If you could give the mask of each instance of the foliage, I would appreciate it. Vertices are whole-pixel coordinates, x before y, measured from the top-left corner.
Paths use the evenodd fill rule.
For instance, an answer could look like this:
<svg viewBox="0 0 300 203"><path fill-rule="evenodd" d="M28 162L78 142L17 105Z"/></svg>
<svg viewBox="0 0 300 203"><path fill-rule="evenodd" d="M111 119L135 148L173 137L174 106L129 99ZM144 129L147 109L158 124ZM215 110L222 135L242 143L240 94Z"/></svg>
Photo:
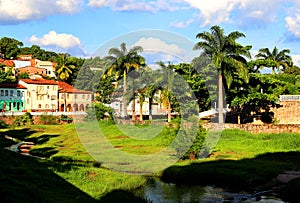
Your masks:
<svg viewBox="0 0 300 203"><path fill-rule="evenodd" d="M58 56L58 54L54 52L50 51L45 51L47 50L42 49L38 46L37 45L33 45L30 47L22 47L20 50L20 54L25 55L32 55L32 58L38 59L44 61L51 61L53 62L57 60Z"/></svg>
<svg viewBox="0 0 300 203"><path fill-rule="evenodd" d="M31 112L26 112L26 113L20 116L17 116L14 120L14 125L19 126L23 125L32 124L33 121L32 116L30 113Z"/></svg>
<svg viewBox="0 0 300 203"><path fill-rule="evenodd" d="M277 47L275 46L272 52L268 49L270 48L264 48L260 49L258 54L255 56L258 60L258 64L255 64L260 68L267 67L272 68L272 74L275 74L275 69L277 69L277 71L280 71L280 67L284 68L282 69L284 70L288 68L293 66L293 64L291 56L287 55L290 53L290 50L288 49L281 50L280 53Z"/></svg>
<svg viewBox="0 0 300 203"><path fill-rule="evenodd" d="M7 125L3 120L0 120L0 129L4 129L9 127L8 123Z"/></svg>
<svg viewBox="0 0 300 203"><path fill-rule="evenodd" d="M92 107L91 107L87 110L87 114L85 118L83 119L86 121L91 121L95 119L97 119L99 121L104 119L105 118L112 119L112 114L113 112L111 108L101 103L94 103Z"/></svg>
<svg viewBox="0 0 300 203"><path fill-rule="evenodd" d="M20 47L23 46L23 43L15 39L6 37L4 37L0 39L0 53L3 54L5 59L15 59L20 53Z"/></svg>
<svg viewBox="0 0 300 203"><path fill-rule="evenodd" d="M58 124L58 119L57 117L52 115L42 114L40 117L40 123L44 125L53 125Z"/></svg>

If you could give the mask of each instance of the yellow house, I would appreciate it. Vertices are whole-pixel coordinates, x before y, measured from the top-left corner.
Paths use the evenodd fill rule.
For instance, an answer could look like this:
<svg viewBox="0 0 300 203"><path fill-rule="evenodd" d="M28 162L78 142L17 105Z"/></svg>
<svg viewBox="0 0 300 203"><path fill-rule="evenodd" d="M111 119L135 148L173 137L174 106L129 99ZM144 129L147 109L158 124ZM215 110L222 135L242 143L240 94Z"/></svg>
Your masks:
<svg viewBox="0 0 300 203"><path fill-rule="evenodd" d="M26 109L29 111L41 111L45 112L50 111L57 111L58 107L58 97L57 99L58 91L58 82L51 80L46 80L41 78L38 78L34 79L20 79L18 84L22 85L27 88L26 101Z"/></svg>
<svg viewBox="0 0 300 203"><path fill-rule="evenodd" d="M70 85L64 82L59 81L58 83L59 87L59 111L69 112L86 111L86 109L90 106L92 102L93 92L89 91L86 91L77 89Z"/></svg>

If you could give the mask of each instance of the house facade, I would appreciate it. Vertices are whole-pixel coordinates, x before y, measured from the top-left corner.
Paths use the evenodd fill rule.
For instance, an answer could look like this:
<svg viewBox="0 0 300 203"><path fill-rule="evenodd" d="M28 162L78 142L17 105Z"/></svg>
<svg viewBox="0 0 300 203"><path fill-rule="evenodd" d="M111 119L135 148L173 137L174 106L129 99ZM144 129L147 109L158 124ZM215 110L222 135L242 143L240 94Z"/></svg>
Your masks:
<svg viewBox="0 0 300 203"><path fill-rule="evenodd" d="M86 111L89 106L91 105L93 98L93 92L89 91L86 91L77 89L70 85L64 82L59 81L58 84L59 88L58 95L58 101L59 111L65 112L69 112Z"/></svg>
<svg viewBox="0 0 300 203"><path fill-rule="evenodd" d="M37 78L35 79L23 79L19 80L19 84L24 86L27 88L26 101L26 106L28 111L41 111L46 112L53 111L57 111L58 107L58 82L52 80L48 80Z"/></svg>
<svg viewBox="0 0 300 203"><path fill-rule="evenodd" d="M24 86L20 84L0 84L0 111L4 112L9 111L18 111L16 112L25 111L26 109L26 102L25 98L27 93L27 88Z"/></svg>

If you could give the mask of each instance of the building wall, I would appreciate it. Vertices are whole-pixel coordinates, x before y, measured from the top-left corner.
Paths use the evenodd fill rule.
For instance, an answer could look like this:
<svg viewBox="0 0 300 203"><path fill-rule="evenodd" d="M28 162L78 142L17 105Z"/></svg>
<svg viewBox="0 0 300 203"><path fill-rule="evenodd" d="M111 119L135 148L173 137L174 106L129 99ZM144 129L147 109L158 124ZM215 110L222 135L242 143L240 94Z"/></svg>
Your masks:
<svg viewBox="0 0 300 203"><path fill-rule="evenodd" d="M27 110L34 111L56 111L58 108L58 101L57 97L58 91L58 85L40 84L28 84L22 81L19 81L19 83L26 87L27 87L26 102L26 104Z"/></svg>
<svg viewBox="0 0 300 203"><path fill-rule="evenodd" d="M65 111L69 112L74 111L86 111L87 107L91 105L92 101L92 94L84 93L66 93L60 92L59 95L59 111ZM66 107L66 108L64 107L65 105Z"/></svg>
<svg viewBox="0 0 300 203"><path fill-rule="evenodd" d="M22 111L26 109L26 104L25 97L27 93L27 90L25 89L11 88L0 88L0 107L1 111Z"/></svg>

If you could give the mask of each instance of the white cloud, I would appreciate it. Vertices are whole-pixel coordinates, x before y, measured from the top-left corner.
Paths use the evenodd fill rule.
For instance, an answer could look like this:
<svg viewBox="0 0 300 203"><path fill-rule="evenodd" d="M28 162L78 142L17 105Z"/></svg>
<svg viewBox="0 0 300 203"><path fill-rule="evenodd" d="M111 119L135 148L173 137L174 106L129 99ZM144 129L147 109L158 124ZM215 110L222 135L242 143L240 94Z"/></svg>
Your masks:
<svg viewBox="0 0 300 203"><path fill-rule="evenodd" d="M80 11L80 7L83 5L83 0L55 0L57 1L49 0L0 0L0 24L11 24L24 22L34 20L38 20L43 19L50 15L57 14L69 14L74 13Z"/></svg>
<svg viewBox="0 0 300 203"><path fill-rule="evenodd" d="M171 22L170 25L171 27L182 28L188 27L190 24L194 22L194 19L191 19L185 22L181 21L179 21Z"/></svg>
<svg viewBox="0 0 300 203"><path fill-rule="evenodd" d="M300 38L300 12L296 13L295 14L293 17L291 16L286 17L285 20L287 29L297 38Z"/></svg>
<svg viewBox="0 0 300 203"><path fill-rule="evenodd" d="M201 23L201 26L206 26L214 24L227 23L237 23L243 24L253 20L266 22L273 22L276 20L275 16L283 2L285 1L281 0L275 0L271 1L267 0L213 0L215 1L207 0L184 0L191 7L200 11L199 15Z"/></svg>
<svg viewBox="0 0 300 203"><path fill-rule="evenodd" d="M134 45L135 46L139 46L143 47L144 51L149 52L154 52L159 53L157 52L168 54L178 55L182 55L185 51L175 44L168 44L164 41L160 40L162 39L151 37L147 38L143 37L144 38L140 38Z"/></svg>
<svg viewBox="0 0 300 203"><path fill-rule="evenodd" d="M299 67L300 65L300 55L299 54L297 55L291 55L292 59L294 63L294 65L295 65Z"/></svg>
<svg viewBox="0 0 300 203"><path fill-rule="evenodd" d="M112 10L117 11L144 11L148 12L167 11L173 11L178 10L180 9L182 5L182 1L178 0L150 0L152 1L146 0L138 0L140 1L134 0L89 0L88 6L93 7L99 8L106 7L110 7Z"/></svg>
<svg viewBox="0 0 300 203"><path fill-rule="evenodd" d="M44 47L52 48L56 51L62 51L77 55L85 55L85 53L82 47L83 47L81 42L80 39L70 34L62 33L59 34L54 31L48 31L50 32L44 35L40 38L35 35L34 35L28 40L33 44L35 44Z"/></svg>

